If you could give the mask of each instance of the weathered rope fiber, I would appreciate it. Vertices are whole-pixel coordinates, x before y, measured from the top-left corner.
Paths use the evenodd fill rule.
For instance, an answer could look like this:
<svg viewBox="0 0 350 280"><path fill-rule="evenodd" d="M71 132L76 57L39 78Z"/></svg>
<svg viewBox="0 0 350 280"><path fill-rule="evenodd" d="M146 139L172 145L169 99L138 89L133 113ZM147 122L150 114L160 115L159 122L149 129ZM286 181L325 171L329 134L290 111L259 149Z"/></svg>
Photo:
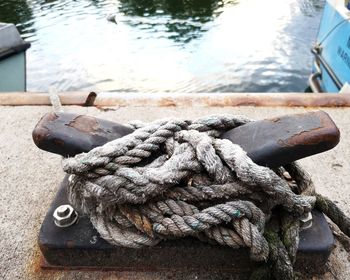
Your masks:
<svg viewBox="0 0 350 280"><path fill-rule="evenodd" d="M255 164L240 147L227 140L217 138L221 133L251 121L243 116L224 115L207 117L193 121L172 119L156 121L149 124L137 123L131 124L136 130L131 134L110 142L87 153L63 160L63 169L70 174L69 193L70 202L76 207L89 216L94 226L103 238L112 244L134 248L155 245L163 239L190 236L234 248L245 247L250 248L251 258L257 261L268 261L272 266L271 273L278 279L293 279L293 268L299 240L300 217L308 214L315 204L335 221L350 223L329 201L315 194L313 185L309 176L295 163L274 170ZM291 175L288 181L284 175L287 171ZM276 217L276 206L281 214ZM346 228L341 228L347 234Z"/></svg>

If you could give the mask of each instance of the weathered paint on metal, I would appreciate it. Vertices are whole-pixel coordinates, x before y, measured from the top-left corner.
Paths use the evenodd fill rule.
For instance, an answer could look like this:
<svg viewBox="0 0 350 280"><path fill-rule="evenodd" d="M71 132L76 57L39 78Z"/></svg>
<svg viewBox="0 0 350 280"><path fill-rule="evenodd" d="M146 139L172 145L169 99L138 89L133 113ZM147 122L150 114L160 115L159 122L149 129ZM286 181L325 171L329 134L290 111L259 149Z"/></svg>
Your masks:
<svg viewBox="0 0 350 280"><path fill-rule="evenodd" d="M101 130L99 123L96 118L91 117L82 115L80 115L76 117L67 124L66 125L79 131L93 134Z"/></svg>
<svg viewBox="0 0 350 280"><path fill-rule="evenodd" d="M240 145L256 163L273 167L277 167L308 156L328 150L337 145L339 141L340 133L338 129L327 113L320 111L310 113L290 115L272 119L257 121L238 127L223 134L222 137ZM133 130L122 125L88 116L60 113L49 113L40 120L33 132L33 138L36 145L41 149L66 156L73 156L78 153L85 152L132 132Z"/></svg>
<svg viewBox="0 0 350 280"><path fill-rule="evenodd" d="M350 94L322 94L300 93L170 93L117 93L98 93L93 102L86 102L90 93L86 92L65 92L58 94L62 105L75 105L86 106L87 103L99 107L117 106L122 107L223 107L246 106L297 107L350 107ZM18 92L14 93L0 93L0 105L22 106L25 105L40 105L51 106L49 94L45 93L25 93Z"/></svg>
<svg viewBox="0 0 350 280"><path fill-rule="evenodd" d="M309 107L345 107L350 106L350 95L345 94L339 95L316 94L294 93L218 93L201 93L189 94L175 93L170 95L166 93L164 94L154 94L150 95L142 94L115 95L106 93L100 93L96 99L95 105L102 106L119 106L170 107L186 107L207 106L211 107L242 106L285 106L290 107L294 106Z"/></svg>
<svg viewBox="0 0 350 280"><path fill-rule="evenodd" d="M315 122L315 121L319 122L319 126L309 129L305 129L301 131L296 133L287 139L281 140L281 144L289 146L300 145L301 142L303 146L304 145L315 145L319 144L323 142L331 143L338 144L340 139L340 132L330 117L324 112L316 112L315 115L317 114L317 118L310 118L306 121L300 114L300 121L303 122Z"/></svg>
<svg viewBox="0 0 350 280"><path fill-rule="evenodd" d="M215 246L201 242L193 238L186 238L179 240L170 240L162 242L156 246L136 249L115 246L111 245L101 238L86 216L81 216L76 224L67 228L60 228L55 226L52 220L52 214L59 204L67 204L67 178L65 178L50 208L42 225L39 236L39 245L45 260L41 265L45 269L80 269L142 271L177 270L202 269L214 270L218 268L236 273L247 273L260 265L250 260L249 250L244 248L236 250L223 246ZM334 238L322 213L313 210L313 226L300 232L300 240L297 258L296 269L308 273L322 273L334 243Z"/></svg>
<svg viewBox="0 0 350 280"><path fill-rule="evenodd" d="M234 143L239 144L255 162L261 165L272 167L277 167L311 155L326 151L334 147L339 143L340 135L339 130L327 113L319 111L309 113L289 115L276 118L252 122L229 131L223 134L221 138L228 139Z"/></svg>
<svg viewBox="0 0 350 280"><path fill-rule="evenodd" d="M48 113L40 120L34 129L32 134L34 142L39 148L47 151L60 154L64 156L73 156L79 153L89 151L95 147L100 146L110 141L130 133L134 130L125 126L112 122L95 118L89 116L65 113Z"/></svg>

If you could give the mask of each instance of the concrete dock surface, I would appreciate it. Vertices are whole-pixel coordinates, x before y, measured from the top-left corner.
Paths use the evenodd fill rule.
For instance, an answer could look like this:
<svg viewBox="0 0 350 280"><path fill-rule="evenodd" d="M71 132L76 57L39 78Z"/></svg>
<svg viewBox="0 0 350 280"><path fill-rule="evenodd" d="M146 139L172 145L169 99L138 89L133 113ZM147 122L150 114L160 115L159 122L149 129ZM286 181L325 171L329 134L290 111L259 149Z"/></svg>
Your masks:
<svg viewBox="0 0 350 280"><path fill-rule="evenodd" d="M46 113L52 111L52 106L0 106L0 203L0 279L143 279L234 279L238 278L228 272L212 271L203 271L181 272L177 271L161 272L134 272L130 271L122 272L70 271L45 271L40 268L40 259L41 255L37 243L37 238L40 226L58 187L64 176L61 166L61 157L39 150L34 144L31 137L32 130L40 118ZM350 216L350 108L321 108L331 116L341 131L341 140L338 146L332 150L300 161L305 168L312 176L318 192L332 199ZM317 110L317 108L275 107L193 107L189 106L149 107L138 106L112 107L101 109L94 107L65 106L63 111L90 115L122 123L134 120L150 121L167 117L196 118L207 115L225 113L246 115L255 119L260 119L287 114ZM350 279L350 255L338 241L327 265L327 272L323 275L314 276L310 279Z"/></svg>

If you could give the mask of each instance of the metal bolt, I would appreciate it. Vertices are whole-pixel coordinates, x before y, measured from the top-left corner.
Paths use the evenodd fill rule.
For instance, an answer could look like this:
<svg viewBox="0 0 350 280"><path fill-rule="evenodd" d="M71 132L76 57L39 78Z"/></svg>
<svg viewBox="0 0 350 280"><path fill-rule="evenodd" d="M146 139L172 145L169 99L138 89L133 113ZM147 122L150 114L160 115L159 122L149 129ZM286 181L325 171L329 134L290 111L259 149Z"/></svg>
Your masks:
<svg viewBox="0 0 350 280"><path fill-rule="evenodd" d="M313 218L311 212L309 212L309 213L300 218L300 226L301 230L307 229L311 227L313 223Z"/></svg>
<svg viewBox="0 0 350 280"><path fill-rule="evenodd" d="M70 211L69 207L67 206L69 205L62 205L58 207L57 210L57 215L60 217L64 217L68 215Z"/></svg>
<svg viewBox="0 0 350 280"><path fill-rule="evenodd" d="M72 206L67 204L68 205L61 205L54 210L53 216L55 225L59 227L68 227L72 225L77 221L78 215L77 213Z"/></svg>

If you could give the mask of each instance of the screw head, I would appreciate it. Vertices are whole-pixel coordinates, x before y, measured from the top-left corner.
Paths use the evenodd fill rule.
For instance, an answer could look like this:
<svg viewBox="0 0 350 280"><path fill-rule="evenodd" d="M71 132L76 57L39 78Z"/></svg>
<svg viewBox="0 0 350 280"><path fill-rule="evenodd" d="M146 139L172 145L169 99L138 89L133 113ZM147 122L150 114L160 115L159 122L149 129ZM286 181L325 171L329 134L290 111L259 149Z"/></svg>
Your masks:
<svg viewBox="0 0 350 280"><path fill-rule="evenodd" d="M55 209L54 213L53 214L54 223L59 227L68 227L72 225L77 221L78 215L77 213L72 206L67 204L68 205L61 205Z"/></svg>

